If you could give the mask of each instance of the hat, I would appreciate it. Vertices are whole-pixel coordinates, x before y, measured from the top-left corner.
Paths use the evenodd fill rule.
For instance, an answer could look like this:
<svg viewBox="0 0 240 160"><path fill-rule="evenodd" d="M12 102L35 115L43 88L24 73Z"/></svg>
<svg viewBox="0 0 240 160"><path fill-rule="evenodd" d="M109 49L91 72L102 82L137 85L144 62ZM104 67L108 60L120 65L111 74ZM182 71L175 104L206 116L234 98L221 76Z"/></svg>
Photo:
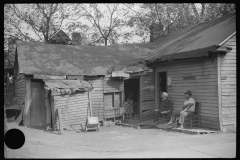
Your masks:
<svg viewBox="0 0 240 160"><path fill-rule="evenodd" d="M168 94L165 92L161 93L166 97L168 97Z"/></svg>
<svg viewBox="0 0 240 160"><path fill-rule="evenodd" d="M188 90L183 94L187 94L192 95L191 91L189 90Z"/></svg>

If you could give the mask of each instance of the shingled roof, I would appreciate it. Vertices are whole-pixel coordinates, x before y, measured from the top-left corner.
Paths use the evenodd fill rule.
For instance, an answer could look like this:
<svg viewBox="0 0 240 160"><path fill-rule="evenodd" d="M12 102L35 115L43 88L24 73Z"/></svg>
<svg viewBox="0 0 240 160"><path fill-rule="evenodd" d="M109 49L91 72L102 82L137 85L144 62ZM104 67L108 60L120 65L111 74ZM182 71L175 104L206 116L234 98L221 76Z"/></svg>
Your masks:
<svg viewBox="0 0 240 160"><path fill-rule="evenodd" d="M149 62L154 62L152 61L159 60L174 59L181 58L198 57L204 55L210 51L214 51L218 49L218 45L236 31L236 17L235 13L233 13L211 21L210 22L201 24L197 26L187 28L183 30L178 31L162 38L154 43L159 46L152 51L150 55L145 60Z"/></svg>
<svg viewBox="0 0 240 160"><path fill-rule="evenodd" d="M53 75L57 76L68 75L104 75L108 74L110 70L116 66L123 66L137 61L148 56L148 53L155 47L151 44L128 44L105 46L77 46L71 45L49 44L31 42L27 42L17 41L17 52L19 67L19 73L32 74Z"/></svg>

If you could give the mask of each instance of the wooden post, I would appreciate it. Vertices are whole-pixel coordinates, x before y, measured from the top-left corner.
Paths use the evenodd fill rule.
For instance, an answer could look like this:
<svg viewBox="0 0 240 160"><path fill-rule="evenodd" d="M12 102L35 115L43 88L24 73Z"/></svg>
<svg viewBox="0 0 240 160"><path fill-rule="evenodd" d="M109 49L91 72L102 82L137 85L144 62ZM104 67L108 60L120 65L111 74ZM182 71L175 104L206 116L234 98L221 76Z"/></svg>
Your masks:
<svg viewBox="0 0 240 160"><path fill-rule="evenodd" d="M58 113L59 124L60 134L64 133L63 132L62 120L61 109L62 108L59 108L57 109Z"/></svg>
<svg viewBox="0 0 240 160"><path fill-rule="evenodd" d="M221 102L222 97L221 94L222 96L221 91L222 93L221 88L221 58L219 53L217 56L217 64L218 80L218 99L219 111L219 115L220 129L221 133L223 131L222 124L222 100Z"/></svg>
<svg viewBox="0 0 240 160"><path fill-rule="evenodd" d="M140 114L139 118L140 116L140 121L142 121L142 84L141 86L142 82L142 76L140 76L139 79L139 104Z"/></svg>
<svg viewBox="0 0 240 160"><path fill-rule="evenodd" d="M124 107L125 101L125 97L124 90L125 92L124 87L124 80L123 83L123 90L121 96L121 107L123 107L123 111L125 109L125 105ZM124 112L122 114L122 122L124 122ZM120 110L120 114L121 116L121 112Z"/></svg>
<svg viewBox="0 0 240 160"><path fill-rule="evenodd" d="M93 117L92 110L91 99L91 95L89 91L88 93L89 105L90 113L90 117Z"/></svg>
<svg viewBox="0 0 240 160"><path fill-rule="evenodd" d="M51 104L50 102L51 108L51 113L52 117L51 115L52 119L52 128L54 132L55 130L55 123L56 125L55 119L55 115L54 102L54 96L52 94L52 90L51 93L51 99L50 97Z"/></svg>
<svg viewBox="0 0 240 160"><path fill-rule="evenodd" d="M113 94L113 109L115 106L115 92L113 92L114 96ZM116 113L115 111L114 122L115 122Z"/></svg>
<svg viewBox="0 0 240 160"><path fill-rule="evenodd" d="M25 90L26 91L25 96L25 108L24 113L25 111L24 116L25 114L24 125L26 126L30 126L30 112L31 98L32 100L31 93L31 80L28 78L26 78L25 83L26 84L25 87L26 87Z"/></svg>

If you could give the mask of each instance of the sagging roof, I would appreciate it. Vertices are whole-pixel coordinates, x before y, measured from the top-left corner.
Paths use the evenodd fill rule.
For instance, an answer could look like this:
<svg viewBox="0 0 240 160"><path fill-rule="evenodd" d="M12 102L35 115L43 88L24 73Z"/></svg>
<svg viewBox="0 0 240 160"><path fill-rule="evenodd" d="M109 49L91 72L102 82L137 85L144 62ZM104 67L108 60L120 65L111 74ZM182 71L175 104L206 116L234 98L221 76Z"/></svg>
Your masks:
<svg viewBox="0 0 240 160"><path fill-rule="evenodd" d="M210 22L201 24L197 26L187 28L183 30L178 31L160 39L154 43L158 44L158 47L152 51L150 55L145 60L152 62L156 60L161 60L181 58L185 58L202 56L210 51L214 51L217 50L219 44L236 31L236 18L235 13L233 13L211 21Z"/></svg>
<svg viewBox="0 0 240 160"><path fill-rule="evenodd" d="M128 44L105 46L78 46L70 45L48 44L39 43L31 42L27 42L17 41L17 53L19 65L19 73L29 74L52 75L58 76L67 75L105 75L109 73L114 67L119 66L123 66L135 62L148 56L148 53L154 48L153 44L149 43L137 44Z"/></svg>
<svg viewBox="0 0 240 160"><path fill-rule="evenodd" d="M88 81L80 80L44 80L45 84L45 89L50 90L56 91L57 92L61 94L71 94L75 93L79 91L91 91L93 89L92 85L87 82Z"/></svg>

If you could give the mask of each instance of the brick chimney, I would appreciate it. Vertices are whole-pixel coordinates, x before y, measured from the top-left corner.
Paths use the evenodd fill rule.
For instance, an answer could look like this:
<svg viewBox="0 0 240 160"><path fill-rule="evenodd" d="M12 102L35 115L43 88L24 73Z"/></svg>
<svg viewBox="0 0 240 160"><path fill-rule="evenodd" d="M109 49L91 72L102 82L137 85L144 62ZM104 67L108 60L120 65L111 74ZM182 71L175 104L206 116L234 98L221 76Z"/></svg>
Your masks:
<svg viewBox="0 0 240 160"><path fill-rule="evenodd" d="M163 31L163 25L154 23L153 22L149 28L150 30L150 42L154 42L155 41L162 35Z"/></svg>
<svg viewBox="0 0 240 160"><path fill-rule="evenodd" d="M81 45L82 38L80 33L74 32L72 34L72 43L75 45L79 45L80 44Z"/></svg>

